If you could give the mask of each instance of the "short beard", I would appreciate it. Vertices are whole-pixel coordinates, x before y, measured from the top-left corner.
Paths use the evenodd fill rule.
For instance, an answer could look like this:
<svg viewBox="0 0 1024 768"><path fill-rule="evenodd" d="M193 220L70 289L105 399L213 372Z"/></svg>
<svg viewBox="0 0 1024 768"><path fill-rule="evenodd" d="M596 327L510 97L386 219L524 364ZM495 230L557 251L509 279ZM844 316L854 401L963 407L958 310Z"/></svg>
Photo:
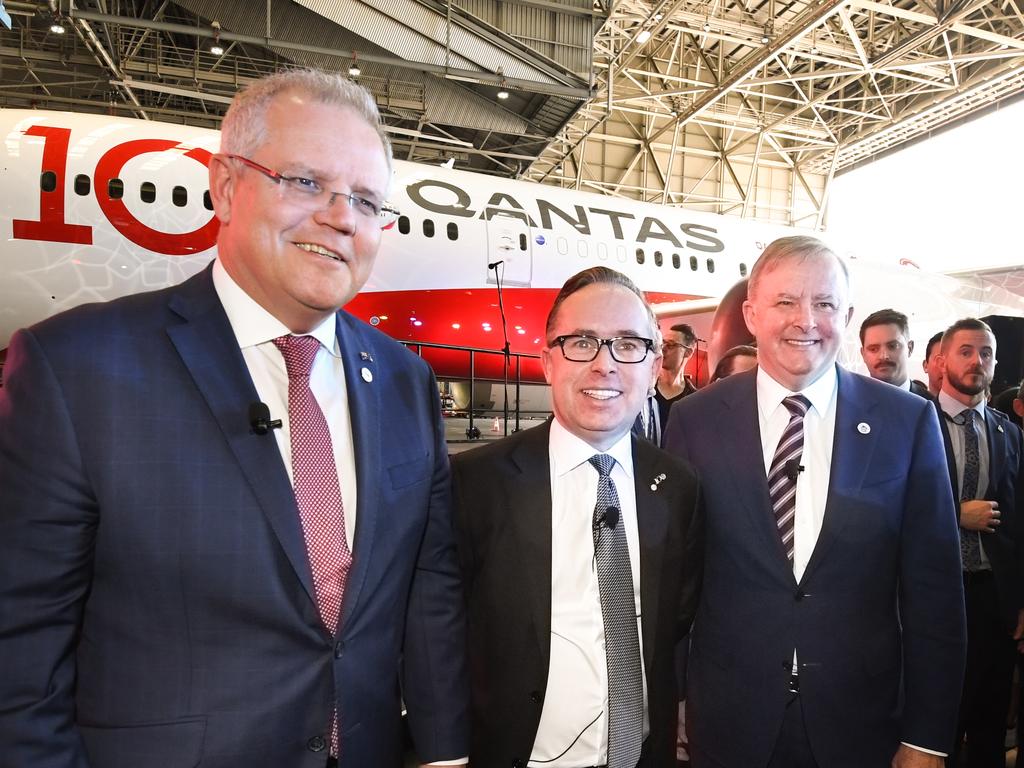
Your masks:
<svg viewBox="0 0 1024 768"><path fill-rule="evenodd" d="M973 397L984 392L991 384L992 379L983 372L979 373L982 378L982 384L977 387L969 385L960 377L947 371L946 377L953 389L963 394Z"/></svg>

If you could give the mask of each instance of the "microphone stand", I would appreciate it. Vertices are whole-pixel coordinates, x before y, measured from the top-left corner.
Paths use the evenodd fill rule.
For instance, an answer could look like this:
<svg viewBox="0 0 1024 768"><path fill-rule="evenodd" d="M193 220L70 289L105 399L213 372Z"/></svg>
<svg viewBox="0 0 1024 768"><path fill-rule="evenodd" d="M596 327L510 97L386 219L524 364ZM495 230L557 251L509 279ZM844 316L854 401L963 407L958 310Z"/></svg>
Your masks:
<svg viewBox="0 0 1024 768"><path fill-rule="evenodd" d="M510 345L507 330L507 321L503 306L503 296L501 276L498 267L503 267L504 261L498 261L488 265L494 269L495 273L500 315L502 324L504 343L503 351L504 359L504 394L503 417L503 436L508 436L508 417L509 413L508 382L510 359Z"/></svg>

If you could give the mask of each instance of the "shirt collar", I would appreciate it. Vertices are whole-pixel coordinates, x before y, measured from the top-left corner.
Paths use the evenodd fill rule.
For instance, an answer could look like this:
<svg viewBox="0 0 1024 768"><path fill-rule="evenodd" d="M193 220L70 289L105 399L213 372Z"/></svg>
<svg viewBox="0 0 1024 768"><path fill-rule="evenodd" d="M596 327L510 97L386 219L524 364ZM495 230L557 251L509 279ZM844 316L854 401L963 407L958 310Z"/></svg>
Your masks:
<svg viewBox="0 0 1024 768"><path fill-rule="evenodd" d="M950 395L943 388L938 395L938 401L943 411L952 418L955 418L970 408ZM985 403L984 399L972 407L979 415L984 422L985 410Z"/></svg>
<svg viewBox="0 0 1024 768"><path fill-rule="evenodd" d="M775 380L759 366L756 380L758 405L762 418L769 419L777 408L782 406L783 399L795 394L803 394L820 417L825 415L831 406L836 394L838 378L835 365L831 365L816 380L798 392L791 391Z"/></svg>
<svg viewBox="0 0 1024 768"><path fill-rule="evenodd" d="M292 332L285 325L259 304L240 287L218 259L214 261L212 275L214 286L241 349L258 345ZM336 320L333 314L306 335L314 336L331 355L340 356L336 342Z"/></svg>
<svg viewBox="0 0 1024 768"><path fill-rule="evenodd" d="M563 427L555 417L551 423L549 439L549 452L552 459L552 469L554 476L561 477L589 460L594 454L603 453L612 456L631 480L633 476L631 432L627 431L606 451L598 451L592 446Z"/></svg>
<svg viewBox="0 0 1024 768"><path fill-rule="evenodd" d="M911 380L908 375L908 377L903 383L897 386L905 391L910 392L911 390Z"/></svg>

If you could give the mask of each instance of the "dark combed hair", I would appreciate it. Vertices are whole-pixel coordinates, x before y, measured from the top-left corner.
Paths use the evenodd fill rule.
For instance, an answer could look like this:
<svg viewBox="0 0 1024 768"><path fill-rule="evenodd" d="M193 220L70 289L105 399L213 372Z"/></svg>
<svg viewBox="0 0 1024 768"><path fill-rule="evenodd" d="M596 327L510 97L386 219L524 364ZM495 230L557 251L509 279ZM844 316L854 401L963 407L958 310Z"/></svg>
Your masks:
<svg viewBox="0 0 1024 768"><path fill-rule="evenodd" d="M597 266L583 270L574 275L567 280L557 295L547 318L545 331L549 341L557 319L557 313L562 303L570 296L588 286L598 284L617 285L628 290L638 297L645 309L651 325L651 332L657 335L657 323L652 309L645 295L627 275L607 267Z"/></svg>
<svg viewBox="0 0 1024 768"><path fill-rule="evenodd" d="M943 336L943 332L939 331L932 336L927 343L924 360L928 361L931 357L935 345L940 343Z"/></svg>
<svg viewBox="0 0 1024 768"><path fill-rule="evenodd" d="M860 327L859 335L861 344L863 347L866 330L871 327L882 325L896 325L904 337L909 337L909 325L907 316L903 313L890 308L874 311L865 318Z"/></svg>
<svg viewBox="0 0 1024 768"><path fill-rule="evenodd" d="M736 358L741 357L753 357L756 361L757 355L757 349L749 345L738 345L727 350L719 360L709 381L710 383L732 375L733 363Z"/></svg>
<svg viewBox="0 0 1024 768"><path fill-rule="evenodd" d="M670 330L681 333L684 339L684 343L688 346L693 346L697 338L696 334L692 326L686 323L678 323L670 327Z"/></svg>
<svg viewBox="0 0 1024 768"><path fill-rule="evenodd" d="M994 335L990 326L982 320L975 318L962 318L951 325L943 332L940 348L944 354L952 338L958 331L982 331Z"/></svg>

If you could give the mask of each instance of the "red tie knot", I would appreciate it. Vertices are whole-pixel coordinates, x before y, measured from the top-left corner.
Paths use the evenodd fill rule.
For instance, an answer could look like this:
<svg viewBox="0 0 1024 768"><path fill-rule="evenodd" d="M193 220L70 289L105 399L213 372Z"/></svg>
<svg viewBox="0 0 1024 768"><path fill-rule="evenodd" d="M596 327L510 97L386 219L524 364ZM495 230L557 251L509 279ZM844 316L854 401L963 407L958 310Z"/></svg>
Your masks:
<svg viewBox="0 0 1024 768"><path fill-rule="evenodd" d="M280 351L284 359L289 378L308 378L315 358L321 344L315 337L307 336L285 335L272 340L274 344Z"/></svg>

